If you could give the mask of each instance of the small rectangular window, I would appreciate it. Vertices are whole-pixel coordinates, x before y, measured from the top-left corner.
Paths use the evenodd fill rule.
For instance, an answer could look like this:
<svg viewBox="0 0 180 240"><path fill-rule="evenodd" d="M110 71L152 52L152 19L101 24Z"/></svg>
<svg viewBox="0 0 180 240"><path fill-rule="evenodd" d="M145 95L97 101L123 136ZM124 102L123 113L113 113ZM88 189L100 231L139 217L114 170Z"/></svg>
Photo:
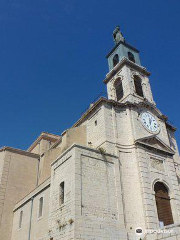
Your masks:
<svg viewBox="0 0 180 240"><path fill-rule="evenodd" d="M61 182L60 187L60 188L59 192L60 190L59 195L59 201L60 205L64 203L64 182Z"/></svg>
<svg viewBox="0 0 180 240"><path fill-rule="evenodd" d="M39 207L38 218L42 217L43 213L43 198L42 196L39 200Z"/></svg>
<svg viewBox="0 0 180 240"><path fill-rule="evenodd" d="M22 226L23 212L23 211L20 212L19 221L19 228L20 230Z"/></svg>

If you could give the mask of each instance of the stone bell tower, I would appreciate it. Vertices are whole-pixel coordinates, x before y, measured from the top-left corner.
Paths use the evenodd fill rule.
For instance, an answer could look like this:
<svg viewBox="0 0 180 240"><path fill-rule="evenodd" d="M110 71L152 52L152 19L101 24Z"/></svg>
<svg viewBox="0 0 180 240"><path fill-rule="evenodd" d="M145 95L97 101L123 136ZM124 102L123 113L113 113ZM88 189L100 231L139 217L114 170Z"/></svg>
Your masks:
<svg viewBox="0 0 180 240"><path fill-rule="evenodd" d="M137 239L151 240L162 239L171 239L170 236L174 236L177 232L180 232L178 225L180 221L180 197L179 176L180 162L178 150L174 134L177 129L168 122L168 118L157 108L153 98L149 80L150 73L141 63L138 50L134 47L127 43L119 27L116 27L113 33L113 37L115 45L107 56L109 68L109 72L106 76L104 82L107 86L108 100L114 104L112 116L114 117L112 124L115 134L114 140L116 148L116 153L120 162L120 169L122 192L122 198L125 222L125 227L128 233L128 239L132 240ZM174 235L169 235L143 234L138 238L135 232L136 227L142 227L143 231L149 230L166 229L171 229ZM106 132L110 124L109 120L106 127ZM107 150L111 149L109 144Z"/></svg>
<svg viewBox="0 0 180 240"><path fill-rule="evenodd" d="M146 100L151 104L155 105L152 94L149 82L149 78L150 74L141 64L139 55L139 51L134 47L127 43L121 32L119 27L116 27L113 33L113 37L115 45L113 49L109 53L107 56L109 68L109 72L106 77L105 81L104 81L107 85L108 98L121 102L128 102L137 103Z"/></svg>

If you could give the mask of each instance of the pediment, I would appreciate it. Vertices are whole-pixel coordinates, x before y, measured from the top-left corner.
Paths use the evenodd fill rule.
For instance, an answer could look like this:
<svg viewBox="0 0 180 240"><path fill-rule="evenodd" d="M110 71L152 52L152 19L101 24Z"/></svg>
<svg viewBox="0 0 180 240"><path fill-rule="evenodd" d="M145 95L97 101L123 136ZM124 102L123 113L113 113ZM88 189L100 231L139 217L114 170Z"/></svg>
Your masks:
<svg viewBox="0 0 180 240"><path fill-rule="evenodd" d="M154 150L163 152L167 154L174 155L175 153L170 147L156 136L149 136L151 137L140 138L142 139L137 139L135 142L135 144L139 144L145 146L143 147L154 149Z"/></svg>

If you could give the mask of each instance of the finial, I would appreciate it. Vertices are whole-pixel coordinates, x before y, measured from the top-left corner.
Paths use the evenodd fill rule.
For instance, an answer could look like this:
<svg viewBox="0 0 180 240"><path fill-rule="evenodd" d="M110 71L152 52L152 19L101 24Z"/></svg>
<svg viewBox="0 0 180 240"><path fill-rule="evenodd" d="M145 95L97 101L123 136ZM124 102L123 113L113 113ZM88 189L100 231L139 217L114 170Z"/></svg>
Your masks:
<svg viewBox="0 0 180 240"><path fill-rule="evenodd" d="M120 41L125 42L125 38L123 36L122 31L121 33L120 28L118 25L113 32L113 37L115 44L118 44Z"/></svg>

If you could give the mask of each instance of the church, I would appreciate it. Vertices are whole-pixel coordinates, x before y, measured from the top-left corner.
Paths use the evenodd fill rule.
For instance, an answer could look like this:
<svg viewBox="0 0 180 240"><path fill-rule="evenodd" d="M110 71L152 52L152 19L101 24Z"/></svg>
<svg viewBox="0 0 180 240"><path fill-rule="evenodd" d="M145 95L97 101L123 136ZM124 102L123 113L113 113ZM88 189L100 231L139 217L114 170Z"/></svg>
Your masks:
<svg viewBox="0 0 180 240"><path fill-rule="evenodd" d="M150 240L162 239L167 240L180 240L180 162L178 149L175 137L176 128L169 123L168 118L156 106L151 89L149 77L151 73L141 65L139 51L127 42L118 26L113 32L114 46L107 56L109 70L103 82L107 87L107 98L101 97L91 105L87 111L74 124L71 128L66 130L60 135L43 132L32 144L27 151L10 147L1 147L0 152L0 240L6 240Z"/></svg>

